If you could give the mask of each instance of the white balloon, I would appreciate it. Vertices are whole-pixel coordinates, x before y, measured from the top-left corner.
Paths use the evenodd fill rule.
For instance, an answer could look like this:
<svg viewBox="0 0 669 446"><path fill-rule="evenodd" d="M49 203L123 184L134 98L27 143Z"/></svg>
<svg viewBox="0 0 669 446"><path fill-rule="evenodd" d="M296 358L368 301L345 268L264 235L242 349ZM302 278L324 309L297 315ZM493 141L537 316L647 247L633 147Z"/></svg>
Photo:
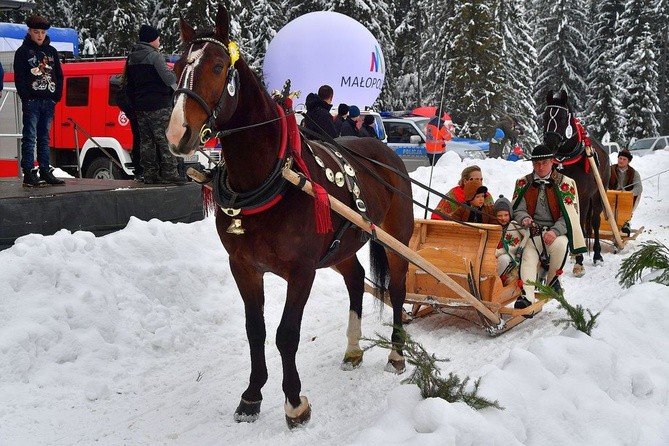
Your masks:
<svg viewBox="0 0 669 446"><path fill-rule="evenodd" d="M380 93L383 86L385 75L385 63L380 45L371 32L354 19L340 13L323 11L310 13L299 17L290 22L279 31L269 44L264 60L263 71L264 78L268 91L277 90L281 91L287 78L291 80L291 91L301 91L300 99L295 100L296 105L303 103L308 93L316 93L321 85L330 85L334 91L333 104L345 103L349 105L357 105L360 109L372 105Z"/></svg>

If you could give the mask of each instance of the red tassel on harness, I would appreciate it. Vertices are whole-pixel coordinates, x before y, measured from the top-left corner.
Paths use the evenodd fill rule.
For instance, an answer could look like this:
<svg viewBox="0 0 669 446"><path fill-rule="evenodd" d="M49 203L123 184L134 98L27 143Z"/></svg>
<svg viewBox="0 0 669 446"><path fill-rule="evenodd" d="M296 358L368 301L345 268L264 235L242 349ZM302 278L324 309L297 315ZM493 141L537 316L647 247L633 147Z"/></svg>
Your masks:
<svg viewBox="0 0 669 446"><path fill-rule="evenodd" d="M289 114L284 121L286 124L290 150L294 161L299 169L311 183L314 194L315 222L317 234L324 234L333 231L331 218L329 198L327 192L324 187L312 181L306 165L301 156L301 140L294 114ZM292 100L286 97L286 107L292 106ZM283 110L279 106L280 114L283 114Z"/></svg>
<svg viewBox="0 0 669 446"><path fill-rule="evenodd" d="M202 199L203 213L204 217L209 216L211 212L215 209L216 204L213 196L213 192L211 188L203 185L202 188Z"/></svg>

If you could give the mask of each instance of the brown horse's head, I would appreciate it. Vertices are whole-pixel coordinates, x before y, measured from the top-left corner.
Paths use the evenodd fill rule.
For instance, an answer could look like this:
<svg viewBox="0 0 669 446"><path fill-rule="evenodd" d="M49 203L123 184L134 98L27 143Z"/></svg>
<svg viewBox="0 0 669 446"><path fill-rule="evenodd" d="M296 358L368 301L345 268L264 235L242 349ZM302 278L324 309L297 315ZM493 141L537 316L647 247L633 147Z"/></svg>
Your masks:
<svg viewBox="0 0 669 446"><path fill-rule="evenodd" d="M549 90L546 99L547 105L543 115L544 144L553 152L560 152L567 141L578 137L577 132L573 120L573 115L569 105L566 90L561 90L558 94L554 94L553 90Z"/></svg>
<svg viewBox="0 0 669 446"><path fill-rule="evenodd" d="M178 87L174 99L174 107L166 134L172 152L177 155L189 155L218 131L222 130L233 115L237 107L239 91L239 77L235 64L240 55L236 43L229 41L229 18L227 10L220 5L216 17L216 25L213 33L198 33L181 17L180 22L181 38L185 45L185 51L173 67L178 80Z"/></svg>

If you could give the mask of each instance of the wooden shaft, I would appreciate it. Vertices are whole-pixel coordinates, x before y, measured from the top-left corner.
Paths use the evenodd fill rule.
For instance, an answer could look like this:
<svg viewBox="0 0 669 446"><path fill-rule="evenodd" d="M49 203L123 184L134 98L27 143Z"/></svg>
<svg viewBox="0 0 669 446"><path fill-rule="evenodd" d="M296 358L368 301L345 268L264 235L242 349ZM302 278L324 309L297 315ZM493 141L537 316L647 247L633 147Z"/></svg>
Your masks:
<svg viewBox="0 0 669 446"><path fill-rule="evenodd" d="M457 283L445 273L378 227L371 228L370 224L366 221L356 212L332 196L328 195L331 207L336 212L366 232L375 235L378 240L386 246L404 257L410 262L429 274L442 283L450 288L494 324L499 325L501 321L500 317L494 313L480 301ZM291 183L299 187L302 178L295 172L289 169L283 169L283 176ZM313 188L310 182L307 180L301 188L303 191L312 196L314 195Z"/></svg>
<svg viewBox="0 0 669 446"><path fill-rule="evenodd" d="M613 234L615 242L617 248L621 250L624 248L624 244L619 233L615 217L610 205L599 171L593 156L592 155L592 146L586 145L585 149L587 157L590 163L603 204L610 223L611 230ZM608 168L608 157L606 160Z"/></svg>

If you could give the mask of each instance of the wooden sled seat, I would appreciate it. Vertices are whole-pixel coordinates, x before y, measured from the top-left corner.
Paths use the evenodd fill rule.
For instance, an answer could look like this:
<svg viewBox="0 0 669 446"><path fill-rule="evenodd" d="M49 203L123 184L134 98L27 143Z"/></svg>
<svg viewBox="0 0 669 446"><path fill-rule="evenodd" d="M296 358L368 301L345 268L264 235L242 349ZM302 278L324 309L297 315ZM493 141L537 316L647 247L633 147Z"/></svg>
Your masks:
<svg viewBox="0 0 669 446"><path fill-rule="evenodd" d="M477 297L493 311L497 312L502 307L515 300L520 293L520 288L514 283L504 286L496 271L497 263L495 251L501 238L502 228L498 225L470 223L466 225L450 221L420 219L415 221L414 232L408 247L436 266L472 294ZM421 305L425 305L429 302L433 305L460 306L470 306L451 289L417 267L410 264L407 277L407 303L414 303L413 315L417 316Z"/></svg>
<svg viewBox="0 0 669 446"><path fill-rule="evenodd" d="M619 232L624 224L632 218L634 203L633 193L630 191L623 191L607 190L607 197L615 218L615 224ZM600 237L604 239L613 239L613 234L611 224L606 218L604 211L601 216ZM643 228L631 230L630 236L620 233L622 240L635 239L642 232Z"/></svg>

